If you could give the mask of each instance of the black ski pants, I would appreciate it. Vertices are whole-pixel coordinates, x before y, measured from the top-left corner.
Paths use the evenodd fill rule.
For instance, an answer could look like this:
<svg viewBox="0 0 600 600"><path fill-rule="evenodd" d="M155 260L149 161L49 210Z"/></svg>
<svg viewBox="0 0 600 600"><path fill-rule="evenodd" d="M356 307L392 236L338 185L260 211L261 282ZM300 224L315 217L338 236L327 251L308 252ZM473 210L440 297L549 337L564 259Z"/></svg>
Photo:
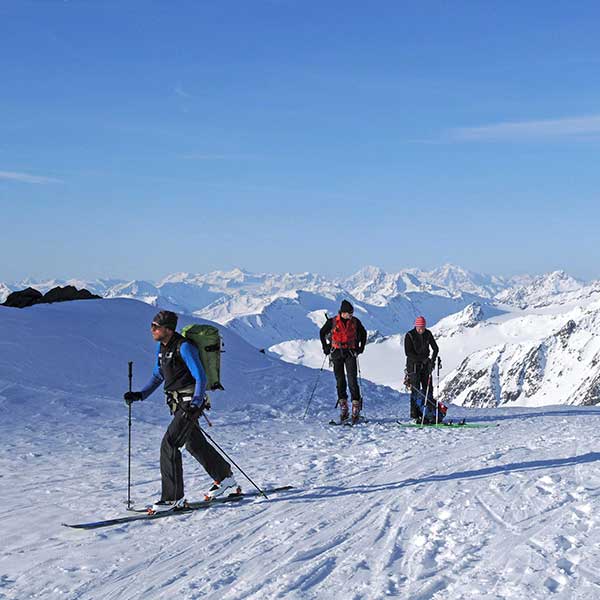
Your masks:
<svg viewBox="0 0 600 600"><path fill-rule="evenodd" d="M410 407L410 417L416 419L422 417L422 412L425 402L426 394L428 399L427 404L431 407L435 406L433 399L433 386L430 380L430 374L427 363L416 363L418 364L407 365L407 369L411 384Z"/></svg>
<svg viewBox="0 0 600 600"><path fill-rule="evenodd" d="M347 386L349 386L352 402L360 402L360 390L358 382L357 365L357 358L351 351L338 349L332 353L332 360L334 373L336 380L338 400L348 400Z"/></svg>
<svg viewBox="0 0 600 600"><path fill-rule="evenodd" d="M160 454L160 466L162 482L161 500L178 500L184 496L184 490L181 447L185 446L188 451L204 468L213 480L220 481L231 474L231 466L211 444L206 440L199 427L197 420L190 420L183 409L178 407L162 440Z"/></svg>

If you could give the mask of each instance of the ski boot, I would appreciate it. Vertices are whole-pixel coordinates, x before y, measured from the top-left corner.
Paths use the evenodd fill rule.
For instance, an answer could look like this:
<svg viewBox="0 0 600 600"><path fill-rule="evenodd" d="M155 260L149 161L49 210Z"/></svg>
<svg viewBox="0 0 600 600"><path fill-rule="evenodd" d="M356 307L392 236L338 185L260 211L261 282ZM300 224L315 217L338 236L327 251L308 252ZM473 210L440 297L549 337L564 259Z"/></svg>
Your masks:
<svg viewBox="0 0 600 600"><path fill-rule="evenodd" d="M160 500L156 502L150 507L146 510L150 516L161 512L174 511L179 510L186 507L187 503L185 498L183 498L174 501L170 500Z"/></svg>
<svg viewBox="0 0 600 600"><path fill-rule="evenodd" d="M360 421L360 417L361 419L360 412L361 407L360 405L360 401L353 401L352 404L352 423L353 425Z"/></svg>
<svg viewBox="0 0 600 600"><path fill-rule="evenodd" d="M340 423L343 423L348 420L349 416L349 412L347 399L341 399L338 401L340 408Z"/></svg>
<svg viewBox="0 0 600 600"><path fill-rule="evenodd" d="M232 474L219 481L215 481L213 485L205 495L204 499L208 502L213 500L216 498L241 494L241 488L237 483Z"/></svg>

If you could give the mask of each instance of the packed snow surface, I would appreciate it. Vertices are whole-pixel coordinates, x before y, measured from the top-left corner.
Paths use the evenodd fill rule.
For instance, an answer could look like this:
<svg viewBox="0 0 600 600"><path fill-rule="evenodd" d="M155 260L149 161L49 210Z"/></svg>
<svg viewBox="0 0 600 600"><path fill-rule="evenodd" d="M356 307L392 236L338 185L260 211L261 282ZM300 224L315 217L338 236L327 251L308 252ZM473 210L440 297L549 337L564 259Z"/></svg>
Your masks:
<svg viewBox="0 0 600 600"><path fill-rule="evenodd" d="M283 363L260 352L226 331L225 395L214 395L211 435L261 486L294 485L294 490L266 499L254 499L164 519L90 531L63 528L61 524L124 515L127 485L127 410L119 396L127 389L126 361L134 360L134 389L146 380L153 352L147 328L153 309L136 301L103 300L18 309L0 309L3 336L0 345L0 530L0 598L239 599L378 599L386 597L444 600L475 599L592 599L600 596L600 526L600 455L596 442L600 410L593 407L553 407L542 409L450 409L451 418L499 426L483 429L403 429L395 420L408 421L407 396L364 383L366 424L351 427L332 427L334 389L330 371L322 374L307 419L301 417L318 371ZM138 507L157 497L160 486L158 464L159 443L169 418L159 391L149 399L133 406L132 496ZM199 499L211 483L201 468L184 452L187 497ZM248 491L252 486L236 471L237 479Z"/></svg>

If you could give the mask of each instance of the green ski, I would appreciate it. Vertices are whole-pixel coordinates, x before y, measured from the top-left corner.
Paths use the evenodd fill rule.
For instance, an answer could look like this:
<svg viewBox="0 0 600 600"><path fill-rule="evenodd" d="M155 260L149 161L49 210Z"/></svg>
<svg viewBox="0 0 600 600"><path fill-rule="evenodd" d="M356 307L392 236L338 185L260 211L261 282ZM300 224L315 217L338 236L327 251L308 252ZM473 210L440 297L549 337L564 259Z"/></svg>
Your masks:
<svg viewBox="0 0 600 600"><path fill-rule="evenodd" d="M456 422L452 422L433 424L424 424L413 422L406 422L396 421L400 426L416 428L433 428L437 429L458 428L487 428L500 426L498 423L476 423Z"/></svg>

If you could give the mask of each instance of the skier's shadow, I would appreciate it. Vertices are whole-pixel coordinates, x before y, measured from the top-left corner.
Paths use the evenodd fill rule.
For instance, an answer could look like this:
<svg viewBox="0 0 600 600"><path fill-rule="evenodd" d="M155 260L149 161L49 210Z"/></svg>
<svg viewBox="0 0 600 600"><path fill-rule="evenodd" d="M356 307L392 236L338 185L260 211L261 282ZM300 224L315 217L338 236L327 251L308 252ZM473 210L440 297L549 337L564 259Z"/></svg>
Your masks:
<svg viewBox="0 0 600 600"><path fill-rule="evenodd" d="M558 468L584 464L600 461L600 452L590 452L582 455L557 459L537 460L487 467L479 469L436 475L430 475L420 478L411 478L400 481L376 485L369 485L344 488L328 486L316 488L310 493L301 496L289 497L284 498L286 502L297 501L315 501L328 498L371 494L384 491L391 491L423 484L460 480L480 479L496 475L517 472L542 470L552 468Z"/></svg>

